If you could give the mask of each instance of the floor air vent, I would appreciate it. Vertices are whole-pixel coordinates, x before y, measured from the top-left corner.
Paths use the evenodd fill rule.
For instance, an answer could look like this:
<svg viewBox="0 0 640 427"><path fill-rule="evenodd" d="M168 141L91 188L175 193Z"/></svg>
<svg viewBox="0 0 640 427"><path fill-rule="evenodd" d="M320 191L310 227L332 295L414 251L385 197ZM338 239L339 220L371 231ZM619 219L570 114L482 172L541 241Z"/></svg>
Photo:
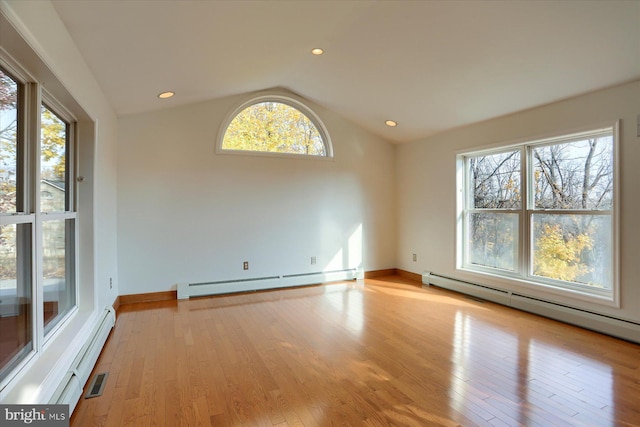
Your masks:
<svg viewBox="0 0 640 427"><path fill-rule="evenodd" d="M85 396L85 399L96 397L102 395L104 388L106 384L106 380L108 376L108 373L97 373L94 377L91 383Z"/></svg>

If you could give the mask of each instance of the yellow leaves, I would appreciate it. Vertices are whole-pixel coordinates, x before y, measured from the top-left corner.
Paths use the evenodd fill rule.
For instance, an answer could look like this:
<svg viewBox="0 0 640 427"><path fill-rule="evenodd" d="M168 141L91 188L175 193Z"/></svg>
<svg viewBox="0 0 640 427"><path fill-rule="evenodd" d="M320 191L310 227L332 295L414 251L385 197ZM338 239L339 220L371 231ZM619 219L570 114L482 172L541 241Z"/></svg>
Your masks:
<svg viewBox="0 0 640 427"><path fill-rule="evenodd" d="M41 148L42 170L42 177L48 179L64 180L66 163L65 159L66 143L66 123L44 106L41 107Z"/></svg>
<svg viewBox="0 0 640 427"><path fill-rule="evenodd" d="M57 155L60 150L60 147L64 147L66 143L66 134L65 123L58 118L49 110L43 107L42 114L41 141L42 147L41 151L43 156L47 160Z"/></svg>
<svg viewBox="0 0 640 427"><path fill-rule="evenodd" d="M567 281L576 281L577 278L591 271L590 267L582 262L581 254L585 250L590 249L594 246L592 240L587 234L580 234L567 238L563 236L561 227L557 224L553 225L548 224L544 224L542 234L536 239L534 274L555 279Z"/></svg>
<svg viewBox="0 0 640 427"><path fill-rule="evenodd" d="M277 102L263 102L249 106L239 113L230 123L223 138L222 149L236 150L314 155L322 156L326 154L324 143L316 127L307 116L297 109L285 104Z"/></svg>

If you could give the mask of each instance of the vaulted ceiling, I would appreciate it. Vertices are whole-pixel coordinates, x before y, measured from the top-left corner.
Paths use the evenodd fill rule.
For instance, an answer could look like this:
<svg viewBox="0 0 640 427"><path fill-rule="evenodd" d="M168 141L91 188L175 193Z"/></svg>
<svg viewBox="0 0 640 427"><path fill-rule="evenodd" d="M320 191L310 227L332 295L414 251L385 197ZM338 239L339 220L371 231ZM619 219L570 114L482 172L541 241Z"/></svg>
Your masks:
<svg viewBox="0 0 640 427"><path fill-rule="evenodd" d="M415 140L453 128L508 114L640 78L640 1L322 1L300 0L271 1L155 0L53 0L54 6L117 114L125 115L281 86L336 112L376 134L397 143ZM169 100L158 99L157 94L168 89L177 94ZM309 52L318 46L326 52L319 57ZM399 122L394 129L384 125L387 118Z"/></svg>

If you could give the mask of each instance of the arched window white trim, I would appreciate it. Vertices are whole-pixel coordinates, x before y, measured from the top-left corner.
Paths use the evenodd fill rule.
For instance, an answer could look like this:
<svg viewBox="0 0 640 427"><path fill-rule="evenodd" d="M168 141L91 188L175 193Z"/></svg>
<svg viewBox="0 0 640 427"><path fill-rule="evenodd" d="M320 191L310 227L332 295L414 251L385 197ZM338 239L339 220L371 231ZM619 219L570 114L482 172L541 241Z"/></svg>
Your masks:
<svg viewBox="0 0 640 427"><path fill-rule="evenodd" d="M242 155L288 157L322 159L332 159L334 154L331 140L328 132L318 115L301 100L292 95L286 94L286 95L276 91L271 91L253 95L242 102L226 116L220 127L217 138L216 145L216 153L221 154L237 154ZM325 151L325 155L317 155L293 153L252 150L238 150L223 148L223 142L229 126L236 117L242 112L251 106L267 102L271 102L283 104L293 108L302 113L316 128L324 146Z"/></svg>

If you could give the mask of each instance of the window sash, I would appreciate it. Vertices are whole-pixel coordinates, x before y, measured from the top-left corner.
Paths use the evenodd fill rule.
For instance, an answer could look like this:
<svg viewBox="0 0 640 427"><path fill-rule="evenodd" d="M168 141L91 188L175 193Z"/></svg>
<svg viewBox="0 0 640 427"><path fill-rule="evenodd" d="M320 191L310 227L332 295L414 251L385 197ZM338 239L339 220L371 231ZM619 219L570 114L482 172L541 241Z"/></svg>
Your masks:
<svg viewBox="0 0 640 427"><path fill-rule="evenodd" d="M522 218L520 210L504 210L500 211L494 210L474 210L466 213L464 219L466 231L465 240L465 265L470 268L491 272L497 272L510 276L519 274L521 269L519 260L521 240L519 231ZM474 216L495 217L493 230L485 231L484 237L475 235L475 229L472 225ZM511 252L501 255L502 250L512 248ZM511 233L499 233L504 230L511 231ZM480 262L480 258L484 258L485 262ZM478 221L485 226L485 221ZM486 227L491 229L491 223ZM507 218L511 217L511 221Z"/></svg>
<svg viewBox="0 0 640 427"><path fill-rule="evenodd" d="M77 231L75 215L53 215L44 220L39 221L40 232L39 237L43 243L38 246L42 252L39 258L41 262L42 274L38 276L42 281L41 286L43 293L42 305L43 309L44 335L49 335L64 318L75 309L77 302L76 273L76 237ZM63 228L61 237L55 235L60 233L59 228ZM55 232L52 236L49 231ZM62 263L60 260L62 252ZM56 223L60 224L56 228Z"/></svg>
<svg viewBox="0 0 640 427"><path fill-rule="evenodd" d="M2 285L0 291L0 298L3 302L0 313L0 334L3 344L0 353L0 382L9 375L11 371L22 365L36 349L37 339L35 320L37 311L33 269L33 258L35 235L32 223L22 223L3 225L1 231L3 235L3 240L0 246L2 270ZM12 276L7 275L8 270L13 272ZM15 281L15 287L11 286L11 281ZM7 241L7 237L12 237L11 242Z"/></svg>
<svg viewBox="0 0 640 427"><path fill-rule="evenodd" d="M75 120L69 112L48 93L43 92L40 107L40 130L46 125L42 121L44 109L48 110L53 117L47 124L56 124L62 127L64 147L61 152L64 170L62 186L52 181L52 190L64 193L63 200L50 207L44 204L41 191L44 180L42 173L46 170L43 164L45 160L41 152L44 143L42 135L39 139L37 154L39 184L34 198L36 207L37 255L38 264L37 269L38 291L41 296L39 306L40 313L39 322L42 326L41 334L43 342L47 342L65 321L77 308L77 253L78 229L75 198L74 178L75 174ZM46 231L56 222L63 224L63 237L53 237L54 241L64 242L64 262L58 266L60 270L64 270L64 280L57 282L56 291L52 294L50 280L46 277L51 275L48 265L49 249L46 239L51 240ZM62 284L62 289L57 289Z"/></svg>
<svg viewBox="0 0 640 427"><path fill-rule="evenodd" d="M38 212L43 213L73 211L73 194L69 189L72 181L70 178L73 174L73 166L69 156L73 152L72 141L72 129L75 127L45 101L41 105L41 115L40 161L40 184L38 202ZM43 200L42 193L43 184L47 185L49 189L55 193L63 193L63 200L56 202L55 194L51 204L49 200ZM52 135L52 131L44 132L44 126L52 127L63 135ZM56 145L61 138L64 145L61 150ZM47 155L43 154L45 139L47 143L46 149ZM60 167L65 169L61 177L58 173ZM63 129L55 129L56 125ZM47 112L46 123L44 123Z"/></svg>
<svg viewBox="0 0 640 427"><path fill-rule="evenodd" d="M612 222L614 217L609 213L598 211L573 211L569 212L565 211L536 211L532 210L528 212L529 224L528 230L530 235L529 244L529 249L527 277L536 281L551 285L585 292L604 296L611 295L614 285L612 272L614 267L613 250L613 244L614 238ZM595 250L604 247L609 249L604 253L607 256L606 263L600 266L601 268L596 271L601 273L595 275L605 278L606 282L593 282L593 285L576 280L564 280L561 278L550 277L535 273L536 264L535 259L536 252L535 247L537 243L536 237L534 215L541 218L548 217L554 217L550 222L557 225L562 224L563 220L568 220L580 218L591 218L590 222L596 220L595 222L604 221L607 226L608 232L604 239L598 239L595 243L600 247ZM545 221L541 219L540 223L544 225ZM571 266L567 266L567 271ZM579 248L574 249L577 252ZM602 288L598 287L600 284Z"/></svg>

